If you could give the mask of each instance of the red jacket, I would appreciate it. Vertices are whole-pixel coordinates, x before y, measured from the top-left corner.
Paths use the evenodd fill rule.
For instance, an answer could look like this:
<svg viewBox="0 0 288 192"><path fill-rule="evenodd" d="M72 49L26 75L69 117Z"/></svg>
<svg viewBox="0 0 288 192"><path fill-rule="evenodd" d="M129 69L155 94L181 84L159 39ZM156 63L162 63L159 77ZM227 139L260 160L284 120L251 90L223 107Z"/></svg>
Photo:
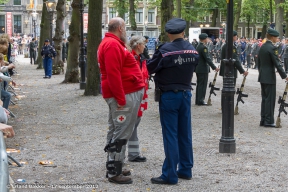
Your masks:
<svg viewBox="0 0 288 192"><path fill-rule="evenodd" d="M146 60L143 60L141 64L141 57L133 50L132 49L132 53L138 64L142 72L143 78L145 85L144 93L138 112L138 117L142 117L143 113L143 111L147 110L148 106L148 96L147 92L149 84L148 85L149 78L149 74L146 65Z"/></svg>
<svg viewBox="0 0 288 192"><path fill-rule="evenodd" d="M126 94L132 93L140 90L145 86L142 73L133 55L126 48L124 42L119 39L118 37L111 33L106 33L104 38L99 46L98 51L98 61L100 69L101 75L101 80L102 92L103 98L115 98L119 105L126 105L125 93Z"/></svg>

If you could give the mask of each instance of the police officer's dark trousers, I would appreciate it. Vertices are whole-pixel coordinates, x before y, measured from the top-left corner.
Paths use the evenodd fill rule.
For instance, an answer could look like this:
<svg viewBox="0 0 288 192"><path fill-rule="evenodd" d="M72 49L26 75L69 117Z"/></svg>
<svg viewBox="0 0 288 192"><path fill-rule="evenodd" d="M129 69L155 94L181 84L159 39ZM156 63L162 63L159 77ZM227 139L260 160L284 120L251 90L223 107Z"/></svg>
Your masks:
<svg viewBox="0 0 288 192"><path fill-rule="evenodd" d="M251 66L251 55L247 54L247 67L250 68Z"/></svg>
<svg viewBox="0 0 288 192"><path fill-rule="evenodd" d="M288 73L288 58L284 58L284 68L286 73Z"/></svg>
<svg viewBox="0 0 288 192"><path fill-rule="evenodd" d="M182 176L188 177L192 177L193 158L192 139L191 114L191 100L192 94L190 90L185 91L180 91L176 92L172 91L163 92L159 103L160 119L162 127L163 140L164 144L165 159L162 168L162 173L161 178L169 183L174 184L178 182L178 178L177 173ZM178 170L176 169L178 164Z"/></svg>
<svg viewBox="0 0 288 192"><path fill-rule="evenodd" d="M255 61L254 69L258 69L258 63L257 65L258 59L258 57L254 57L254 63Z"/></svg>
<svg viewBox="0 0 288 192"><path fill-rule="evenodd" d="M50 57L45 57L43 60L43 65L45 73L46 78L47 77L51 77L52 75L52 58Z"/></svg>
<svg viewBox="0 0 288 192"><path fill-rule="evenodd" d="M267 84L261 83L261 94L262 98L261 107L261 122L263 122L265 124L273 124L274 122L274 115L276 96L276 84Z"/></svg>
<svg viewBox="0 0 288 192"><path fill-rule="evenodd" d="M195 104L202 104L204 102L207 88L208 78L208 73L196 73L197 79L196 93L196 97Z"/></svg>

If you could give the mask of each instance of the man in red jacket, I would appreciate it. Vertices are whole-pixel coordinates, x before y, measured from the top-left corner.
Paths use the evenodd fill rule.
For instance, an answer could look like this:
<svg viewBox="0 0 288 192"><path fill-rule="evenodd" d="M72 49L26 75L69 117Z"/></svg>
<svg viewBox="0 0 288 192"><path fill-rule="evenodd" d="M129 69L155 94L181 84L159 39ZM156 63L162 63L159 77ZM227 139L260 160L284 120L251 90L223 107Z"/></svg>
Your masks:
<svg viewBox="0 0 288 192"><path fill-rule="evenodd" d="M111 19L108 25L108 31L105 35L105 37L99 46L98 51L98 59L101 75L102 94L109 107L109 115L108 119L109 129L107 135L107 144L104 149L108 153L106 165L109 181L120 184L128 184L132 183L132 179L126 176L132 173L122 172L122 167L125 155L126 144L132 133L137 117L138 110L144 93L144 88L145 86L141 70L134 57L125 46L127 40L124 19L117 17L112 19Z"/></svg>

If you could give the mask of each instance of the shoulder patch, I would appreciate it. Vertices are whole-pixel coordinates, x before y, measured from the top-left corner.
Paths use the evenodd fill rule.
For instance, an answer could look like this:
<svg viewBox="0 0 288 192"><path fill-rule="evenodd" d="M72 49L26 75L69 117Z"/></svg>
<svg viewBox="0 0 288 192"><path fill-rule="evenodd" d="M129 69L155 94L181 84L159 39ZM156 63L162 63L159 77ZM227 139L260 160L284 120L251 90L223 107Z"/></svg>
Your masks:
<svg viewBox="0 0 288 192"><path fill-rule="evenodd" d="M277 48L275 51L276 56L277 55L279 55L278 52Z"/></svg>
<svg viewBox="0 0 288 192"><path fill-rule="evenodd" d="M207 52L207 48L204 48L204 52Z"/></svg>
<svg viewBox="0 0 288 192"><path fill-rule="evenodd" d="M234 47L233 52L234 53L236 53L236 49Z"/></svg>

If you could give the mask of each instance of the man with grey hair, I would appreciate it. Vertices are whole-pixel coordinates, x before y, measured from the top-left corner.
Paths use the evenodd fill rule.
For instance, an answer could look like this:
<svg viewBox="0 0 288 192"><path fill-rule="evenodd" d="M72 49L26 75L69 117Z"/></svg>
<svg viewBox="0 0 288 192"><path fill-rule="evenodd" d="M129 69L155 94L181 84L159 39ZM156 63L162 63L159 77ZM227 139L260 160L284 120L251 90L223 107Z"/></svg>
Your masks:
<svg viewBox="0 0 288 192"><path fill-rule="evenodd" d="M130 137L137 119L137 115L141 100L142 100L145 86L143 79L142 73L135 59L125 46L126 40L126 36L125 23L123 19L119 17L111 19L108 25L108 30L98 49L97 56L101 74L102 95L109 107L109 114L108 121L109 129L107 135L107 142L104 151L108 153L106 165L107 171L107 176L109 181L119 184L128 184L132 183L132 179L126 175L132 174L129 171L123 172L122 169L127 141Z"/></svg>

